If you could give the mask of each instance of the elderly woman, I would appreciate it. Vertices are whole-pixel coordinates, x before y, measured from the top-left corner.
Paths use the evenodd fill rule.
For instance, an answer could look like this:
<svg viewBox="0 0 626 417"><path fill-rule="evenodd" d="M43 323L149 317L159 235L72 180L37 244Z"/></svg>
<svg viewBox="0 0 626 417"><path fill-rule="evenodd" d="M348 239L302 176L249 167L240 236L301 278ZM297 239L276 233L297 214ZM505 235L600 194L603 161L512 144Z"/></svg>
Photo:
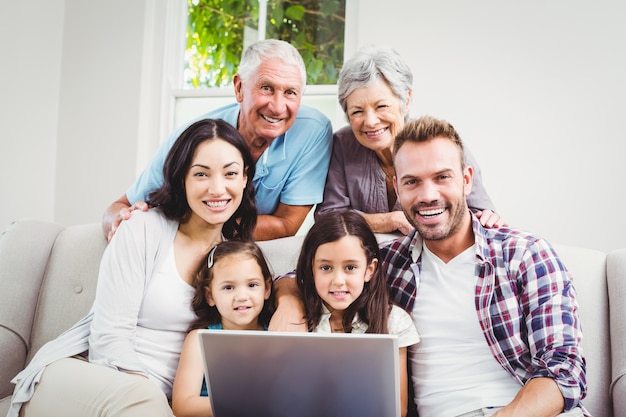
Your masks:
<svg viewBox="0 0 626 417"><path fill-rule="evenodd" d="M329 211L351 209L361 213L374 232L387 233L399 231L406 235L412 228L406 219L396 198L393 182L394 169L392 158L392 149L395 136L403 128L410 109L413 76L410 67L400 59L399 54L391 49L370 47L360 51L343 66L338 79L338 98L350 124L334 133L333 151L322 202L317 208L316 215ZM466 150L466 163L474 168L474 181L471 193L467 199L469 207L480 216L481 223L488 227L505 225L495 211L491 200L483 186L480 171L474 157Z"/></svg>

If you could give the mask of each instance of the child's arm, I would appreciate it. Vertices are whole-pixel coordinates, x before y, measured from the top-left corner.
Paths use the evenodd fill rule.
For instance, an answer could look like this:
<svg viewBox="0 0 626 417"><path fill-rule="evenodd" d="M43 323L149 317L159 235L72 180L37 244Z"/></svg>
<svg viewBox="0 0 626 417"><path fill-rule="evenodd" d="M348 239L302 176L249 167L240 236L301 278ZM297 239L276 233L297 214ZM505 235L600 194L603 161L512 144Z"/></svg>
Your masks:
<svg viewBox="0 0 626 417"><path fill-rule="evenodd" d="M408 412L408 384L407 355L407 347L401 347L399 351L400 382L400 397L401 417L405 417Z"/></svg>
<svg viewBox="0 0 626 417"><path fill-rule="evenodd" d="M307 331L306 320L302 298L296 282L295 272L286 274L275 279L273 285L274 294L276 305L276 309L271 319L269 326L269 331Z"/></svg>
<svg viewBox="0 0 626 417"><path fill-rule="evenodd" d="M198 335L198 330L192 330L185 339L181 353L179 362L173 386L172 399L172 408L173 412L176 417L212 417L213 414L209 397L200 396L204 374L203 364L201 356L201 350Z"/></svg>
<svg viewBox="0 0 626 417"><path fill-rule="evenodd" d="M389 333L399 336L399 363L400 385L401 393L400 397L401 405L401 417L407 416L409 401L413 401L413 398L409 398L409 392L408 388L410 383L408 375L408 347L420 342L420 338L410 315L398 307L394 305L390 313L388 323Z"/></svg>

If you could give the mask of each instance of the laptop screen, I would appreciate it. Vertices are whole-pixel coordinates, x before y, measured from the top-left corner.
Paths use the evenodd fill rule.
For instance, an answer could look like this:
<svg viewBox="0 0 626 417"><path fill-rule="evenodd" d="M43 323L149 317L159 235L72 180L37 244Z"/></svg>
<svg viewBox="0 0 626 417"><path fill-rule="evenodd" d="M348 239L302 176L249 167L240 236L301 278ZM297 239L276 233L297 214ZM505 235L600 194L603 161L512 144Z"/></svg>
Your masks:
<svg viewBox="0 0 626 417"><path fill-rule="evenodd" d="M398 344L396 336L372 334L343 334L210 330L201 330L200 341L205 363L205 375L215 417L280 417L284 416L295 417L387 417L400 415L399 397Z"/></svg>

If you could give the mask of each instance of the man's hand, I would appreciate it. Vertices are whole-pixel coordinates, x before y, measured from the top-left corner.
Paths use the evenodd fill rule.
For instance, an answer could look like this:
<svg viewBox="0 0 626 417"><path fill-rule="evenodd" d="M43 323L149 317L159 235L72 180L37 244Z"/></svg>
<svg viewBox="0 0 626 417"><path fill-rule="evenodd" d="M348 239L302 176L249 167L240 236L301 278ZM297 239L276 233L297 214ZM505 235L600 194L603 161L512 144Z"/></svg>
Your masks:
<svg viewBox="0 0 626 417"><path fill-rule="evenodd" d="M306 332L307 329L304 306L294 277L290 276L285 276L274 283L274 288L276 304L276 310L271 319L268 330L273 331L283 331Z"/></svg>
<svg viewBox="0 0 626 417"><path fill-rule="evenodd" d="M132 211L136 210L147 211L149 207L148 204L141 200L132 205L130 203L125 194L109 206L103 216L102 225L105 237L109 243L119 226L123 220L127 220L130 218Z"/></svg>
<svg viewBox="0 0 626 417"><path fill-rule="evenodd" d="M499 215L494 212L487 209L485 210L475 212L476 217L478 218L481 224L486 228L496 228L508 226L508 225Z"/></svg>

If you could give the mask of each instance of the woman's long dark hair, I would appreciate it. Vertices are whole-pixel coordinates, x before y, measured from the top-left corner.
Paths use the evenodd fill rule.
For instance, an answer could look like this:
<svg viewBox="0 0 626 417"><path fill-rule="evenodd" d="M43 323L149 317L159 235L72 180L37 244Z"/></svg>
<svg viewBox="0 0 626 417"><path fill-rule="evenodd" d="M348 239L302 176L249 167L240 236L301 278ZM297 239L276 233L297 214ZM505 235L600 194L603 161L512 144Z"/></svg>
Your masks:
<svg viewBox="0 0 626 417"><path fill-rule="evenodd" d="M195 292L192 302L192 308L198 317L196 321L192 324L191 329L207 328L208 326L221 323L221 316L216 306L209 306L206 299L206 292L210 289L213 278L213 266L222 259L233 254L240 255L244 255L255 260L261 270L263 277L266 286L272 287L272 273L262 252L258 245L251 241L231 240L217 244L209 253L206 260L202 264L195 280ZM273 292L265 302L263 309L259 317L259 325L268 326L273 312Z"/></svg>
<svg viewBox="0 0 626 417"><path fill-rule="evenodd" d="M374 259L380 260L371 279L364 284L363 292L345 311L343 315L343 332L351 332L353 318L358 313L359 319L368 325L367 333L388 333L387 323L391 307L387 287L380 264L381 258L377 239L362 216L356 212L350 211L336 212L320 214L304 239L296 270L298 286L303 296L308 328L310 332L315 329L319 323L323 312L323 302L316 290L313 273L313 261L318 248L323 244L336 241L345 236L354 236L358 238L365 253L368 265Z"/></svg>
<svg viewBox="0 0 626 417"><path fill-rule="evenodd" d="M237 130L230 124L220 119L204 119L190 125L177 139L172 146L164 163L163 172L163 185L149 195L148 202L151 206L159 207L167 218L178 220L184 220L191 212L186 196L185 179L190 168L195 151L201 143L209 140L222 139L237 148L241 154L244 165L244 171L247 175L247 183L242 196L242 202L233 215L223 226L223 234L227 239L238 238L251 241L257 218L255 199L255 191L252 183L255 173L255 165L247 143Z"/></svg>

